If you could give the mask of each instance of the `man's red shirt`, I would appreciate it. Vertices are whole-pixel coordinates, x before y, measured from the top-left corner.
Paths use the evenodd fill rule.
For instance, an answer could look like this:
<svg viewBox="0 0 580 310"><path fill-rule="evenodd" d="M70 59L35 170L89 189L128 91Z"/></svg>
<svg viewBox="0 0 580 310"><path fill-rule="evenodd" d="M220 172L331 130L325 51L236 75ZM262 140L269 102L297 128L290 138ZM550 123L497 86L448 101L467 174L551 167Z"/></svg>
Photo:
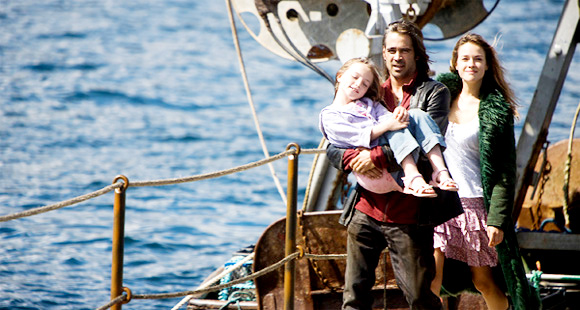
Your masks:
<svg viewBox="0 0 580 310"><path fill-rule="evenodd" d="M382 85L384 95L383 100L385 102L386 106L389 111L393 112L396 107L397 107L397 103L393 94L392 89L391 79L389 77ZM403 85L403 98L400 105L401 106L409 110L411 96L414 91L415 87L415 82L417 74L415 74L411 80L407 83Z"/></svg>

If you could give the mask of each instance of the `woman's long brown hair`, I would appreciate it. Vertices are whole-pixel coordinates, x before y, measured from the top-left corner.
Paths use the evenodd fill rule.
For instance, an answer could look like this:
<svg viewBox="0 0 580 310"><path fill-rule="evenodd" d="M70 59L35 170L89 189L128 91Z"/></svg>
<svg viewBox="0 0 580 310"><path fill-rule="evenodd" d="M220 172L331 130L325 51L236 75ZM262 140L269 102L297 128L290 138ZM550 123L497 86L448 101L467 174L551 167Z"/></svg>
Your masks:
<svg viewBox="0 0 580 310"><path fill-rule="evenodd" d="M494 89L498 89L510 106L515 116L518 116L517 109L517 104L515 96L505 78L504 68L501 65L495 49L480 35L472 33L467 33L458 40L453 50L450 68L451 71L457 73L456 65L458 58L458 48L467 43L471 43L481 47L484 51L488 68L484 75L480 92L486 94L491 93Z"/></svg>

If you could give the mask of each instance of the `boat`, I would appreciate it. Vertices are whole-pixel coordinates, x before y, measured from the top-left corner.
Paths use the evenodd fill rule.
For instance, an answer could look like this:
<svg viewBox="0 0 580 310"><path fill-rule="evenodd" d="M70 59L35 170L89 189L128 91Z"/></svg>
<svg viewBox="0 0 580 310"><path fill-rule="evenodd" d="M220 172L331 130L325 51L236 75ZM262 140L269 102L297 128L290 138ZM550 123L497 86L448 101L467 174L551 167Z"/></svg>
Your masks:
<svg viewBox="0 0 580 310"><path fill-rule="evenodd" d="M287 234L287 220L296 214L295 246L290 247L295 269L293 297L286 297L286 269L282 266L260 277L223 288L201 293L193 293L173 308L202 309L280 309L289 305L297 309L338 309L341 302L341 288L344 282L345 228L338 223L342 204L352 187L347 177L330 166L324 155L325 142L315 150L302 150L294 144L281 157L299 157L309 153L315 156L301 210L290 209L289 216L279 219L266 228L258 240L248 240L249 246L233 254L232 258L208 276L196 291L220 284L227 285L284 261L288 254L285 245ZM486 6L483 0L413 0L387 1L337 0L333 1L303 0L298 1L232 0L230 12L239 18L254 39L272 53L284 58L298 61L328 80L333 78L317 64L332 60L343 60L363 53L381 64L380 47L381 31L389 20L408 18L423 26L435 25L441 35L434 40L451 39L473 28L492 14L500 0ZM574 221L565 221L574 216L557 203L543 204L549 201L549 196L556 200L561 197L557 190L547 193L555 174L546 180L546 161L562 163L563 142L547 147L547 132L578 38L578 1L567 0L546 61L518 143L518 204L514 216L519 219L517 230L524 258L530 270L530 279L539 286L545 309L561 309L578 304L577 256L580 251ZM374 288L375 308L408 309L404 297L396 284L386 251L377 270L377 281ZM465 293L458 298L448 298L445 305L450 309L484 309L481 297ZM118 300L106 307L121 309L121 302L130 302L126 307L139 303L129 289L118 285L111 294L112 301ZM117 190L140 184L119 177L109 189ZM295 195L288 194L287 199L296 206ZM571 260L561 263L562 252ZM540 232L540 228L553 232ZM576 162L579 155L573 153Z"/></svg>
<svg viewBox="0 0 580 310"><path fill-rule="evenodd" d="M578 2L567 0L533 99L518 144L518 166L517 203L513 216L518 219L517 231L523 257L532 285L538 289L545 309L564 309L580 301L580 268L577 264L580 258L580 237L578 233L580 221L580 174L574 172L567 182L571 197L552 202L563 194L555 188L562 184L562 173L553 173L550 180L545 172L546 161L564 165L565 145L576 146L569 156L568 171L577 169L580 162L580 140L561 141L550 148L545 148L547 132L578 38ZM455 37L468 31L484 20L497 7L497 1L488 11L480 0L470 1L401 1L387 4L381 1L336 1L327 4L320 1L233 1L233 9L249 31L240 13L252 14L260 23L260 34L252 33L253 38L273 53L302 63L327 79L333 79L315 63L335 59L342 62L356 56L367 56L382 65L381 47L382 31L389 22L402 17L411 20L422 26L434 23L441 31L443 39ZM300 309L339 309L341 304L341 289L344 283L344 259L320 260L309 259L296 261L295 291L289 296L287 283L288 271L281 269L255 279L255 303L237 304L242 309L275 309L293 307ZM296 244L300 251L317 255L346 254L346 228L337 223L340 212L339 198L344 200L348 178L329 165L324 154L318 154L312 168L309 189L298 217ZM285 252L282 235L294 233L285 229L290 214L268 227L257 242L253 252L253 270L258 271L284 259ZM395 282L388 252L385 252L376 273L377 279L373 289L376 309L407 309L408 305ZM486 309L483 299L472 292L446 298L444 304L447 309ZM198 295L189 300L188 309L223 309L234 306L229 298L218 301L214 295ZM546 234L547 221L556 227L557 234ZM571 201L570 207L562 207L562 201ZM538 161L540 154L544 154L544 162ZM207 282L216 281L213 277L208 277ZM569 258L562 261L562 252ZM320 148L327 146L323 140ZM342 16L337 12L348 12Z"/></svg>

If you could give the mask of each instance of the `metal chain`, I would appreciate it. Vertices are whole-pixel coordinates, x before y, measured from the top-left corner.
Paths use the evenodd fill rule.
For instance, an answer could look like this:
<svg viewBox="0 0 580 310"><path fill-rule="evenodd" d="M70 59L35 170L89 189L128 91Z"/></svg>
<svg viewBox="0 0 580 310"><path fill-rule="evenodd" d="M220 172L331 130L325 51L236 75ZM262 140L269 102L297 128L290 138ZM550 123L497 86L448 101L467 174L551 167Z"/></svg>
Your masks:
<svg viewBox="0 0 580 310"><path fill-rule="evenodd" d="M341 200L341 204L345 205L344 204L347 198L352 185L348 180L348 174L340 172L342 173L342 185L343 183L342 190L340 200Z"/></svg>
<svg viewBox="0 0 580 310"><path fill-rule="evenodd" d="M539 194L537 203L536 203L535 207L537 210L537 217L535 221L533 223L533 229L537 231L540 227L542 219L543 212L541 208L542 197L544 193L544 189L545 185L549 179L550 177L549 175L551 171L551 163L548 161L546 161L545 170L540 172L542 176L541 178L541 182ZM533 213L532 215L532 221L533 219Z"/></svg>
<svg viewBox="0 0 580 310"><path fill-rule="evenodd" d="M334 287L329 284L329 280L325 277L323 273L320 269L316 261L308 257L308 260L318 278L324 286L334 292L342 287ZM307 254L311 252L310 246L308 244L303 221L303 212L304 211L300 210L297 217L298 221L298 225L300 229L301 233L302 241L303 239L305 250L306 248Z"/></svg>

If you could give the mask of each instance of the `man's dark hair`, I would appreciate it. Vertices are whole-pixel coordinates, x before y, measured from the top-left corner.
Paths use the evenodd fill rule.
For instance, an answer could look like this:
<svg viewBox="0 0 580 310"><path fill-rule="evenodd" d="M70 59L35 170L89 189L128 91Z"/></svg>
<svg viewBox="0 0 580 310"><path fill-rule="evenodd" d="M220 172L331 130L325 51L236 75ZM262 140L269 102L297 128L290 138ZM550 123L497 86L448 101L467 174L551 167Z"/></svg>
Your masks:
<svg viewBox="0 0 580 310"><path fill-rule="evenodd" d="M428 77L430 72L429 63L431 63L424 44L423 41L423 35L421 29L414 23L404 20L397 20L397 21L390 23L385 30L383 41L383 49L386 45L386 38L388 34L394 32L398 33L402 35L406 35L410 37L412 42L416 59L417 72L419 77Z"/></svg>

